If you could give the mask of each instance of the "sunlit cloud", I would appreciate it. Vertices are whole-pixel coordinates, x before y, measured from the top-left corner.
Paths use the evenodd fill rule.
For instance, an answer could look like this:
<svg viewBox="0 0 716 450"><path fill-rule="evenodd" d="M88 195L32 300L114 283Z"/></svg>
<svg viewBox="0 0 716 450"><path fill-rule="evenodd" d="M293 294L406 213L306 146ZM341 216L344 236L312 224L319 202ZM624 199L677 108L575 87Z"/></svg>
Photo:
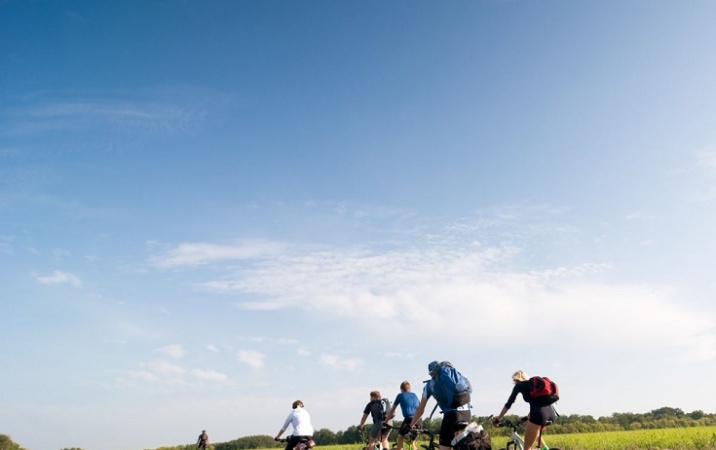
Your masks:
<svg viewBox="0 0 716 450"><path fill-rule="evenodd" d="M207 344L206 347L207 350L211 352L218 353L220 352L220 349L216 346L212 344Z"/></svg>
<svg viewBox="0 0 716 450"><path fill-rule="evenodd" d="M696 313L680 308L677 296L664 287L634 285L605 282L614 268L604 263L588 263L517 271L521 250L513 246L490 246L483 244L458 248L448 245L438 245L385 252L350 249L286 252L277 257L263 254L251 268L223 275L228 290L251 295L252 301L239 304L244 308L290 309L295 308L357 324L379 337L398 332L405 336L418 335L423 329L441 329L441 339L458 338L467 328L473 338L486 341L503 333L505 324L525 324L539 316L541 325L553 329L575 345L588 345L567 337L571 335L585 336L595 346L609 345L619 350L624 348L624 340L637 344L677 345L707 347L714 334L713 323ZM529 327L514 326L511 333L500 340L504 345L513 345L529 338ZM356 360L345 362L327 357L325 364L343 367L359 364ZM253 359L247 354L244 361L255 367L261 366L263 359ZM670 325L675 320L692 325L679 331ZM383 325L386 320L393 324L389 331ZM607 328L610 336L601 336ZM646 240L642 245L656 245ZM710 354L708 349L698 354Z"/></svg>
<svg viewBox="0 0 716 450"><path fill-rule="evenodd" d="M257 351L247 350L241 350L237 351L237 356L239 361L248 365L253 368L260 368L264 366L265 355Z"/></svg>
<svg viewBox="0 0 716 450"><path fill-rule="evenodd" d="M55 271L51 274L46 276L35 276L36 279L40 284L49 285L68 284L75 287L81 287L82 283L80 279L75 275L67 272L59 271Z"/></svg>

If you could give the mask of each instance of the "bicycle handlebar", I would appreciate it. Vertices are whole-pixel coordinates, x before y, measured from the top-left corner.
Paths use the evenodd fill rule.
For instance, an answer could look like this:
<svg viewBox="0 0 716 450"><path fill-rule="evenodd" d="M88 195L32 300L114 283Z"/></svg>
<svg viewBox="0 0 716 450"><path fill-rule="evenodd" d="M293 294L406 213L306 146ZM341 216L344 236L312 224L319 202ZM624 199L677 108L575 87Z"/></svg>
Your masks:
<svg viewBox="0 0 716 450"><path fill-rule="evenodd" d="M434 435L428 428L422 427L415 427L417 428L412 428L412 431L415 431L419 433L423 433L429 435L427 436L433 437Z"/></svg>
<svg viewBox="0 0 716 450"><path fill-rule="evenodd" d="M500 427L505 426L510 427L514 429L516 429L524 423L528 421L528 419L526 416L520 418L519 422L506 419L502 419L499 423L495 424L495 426ZM542 426L547 426L552 424L554 422L550 420L549 420Z"/></svg>

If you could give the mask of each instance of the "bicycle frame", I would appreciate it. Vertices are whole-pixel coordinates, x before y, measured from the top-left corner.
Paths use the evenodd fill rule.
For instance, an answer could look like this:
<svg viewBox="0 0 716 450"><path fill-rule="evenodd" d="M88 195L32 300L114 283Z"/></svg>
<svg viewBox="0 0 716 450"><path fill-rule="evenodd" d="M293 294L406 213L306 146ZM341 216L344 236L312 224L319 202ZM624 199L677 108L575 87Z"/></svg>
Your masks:
<svg viewBox="0 0 716 450"><path fill-rule="evenodd" d="M519 426L519 423L514 422L507 420L503 420L500 426L509 426L512 430L512 434L509 441L506 444L505 450L525 450L525 442L523 438L518 434L517 430ZM537 446L539 447L542 436L542 429L540 429L537 439ZM561 450L558 448L554 447L549 450Z"/></svg>
<svg viewBox="0 0 716 450"><path fill-rule="evenodd" d="M420 428L414 428L413 430L420 434L427 434L429 438L429 444L421 444L421 448L425 450L435 450L439 449L439 444L435 442L435 435L428 429L425 427ZM416 436L416 440L419 438Z"/></svg>
<svg viewBox="0 0 716 450"><path fill-rule="evenodd" d="M507 442L506 446L506 450L524 450L524 446L525 442L517 432L515 428L514 428L511 436L511 440Z"/></svg>

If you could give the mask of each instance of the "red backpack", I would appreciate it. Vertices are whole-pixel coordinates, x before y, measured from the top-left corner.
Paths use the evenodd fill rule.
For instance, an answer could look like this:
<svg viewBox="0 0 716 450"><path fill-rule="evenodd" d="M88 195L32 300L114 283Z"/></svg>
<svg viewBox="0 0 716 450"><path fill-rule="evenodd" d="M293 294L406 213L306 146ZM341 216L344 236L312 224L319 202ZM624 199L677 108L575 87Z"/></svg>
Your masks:
<svg viewBox="0 0 716 450"><path fill-rule="evenodd" d="M546 377L534 376L528 380L530 384L530 390L529 394L532 401L542 405L551 405L559 400L559 388L555 382Z"/></svg>

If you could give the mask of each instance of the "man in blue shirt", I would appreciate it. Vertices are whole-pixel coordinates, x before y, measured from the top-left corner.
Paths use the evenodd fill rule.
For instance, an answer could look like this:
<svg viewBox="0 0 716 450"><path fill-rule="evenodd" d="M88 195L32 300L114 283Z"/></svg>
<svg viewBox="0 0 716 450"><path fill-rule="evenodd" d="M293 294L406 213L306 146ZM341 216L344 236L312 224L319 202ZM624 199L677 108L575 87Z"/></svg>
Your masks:
<svg viewBox="0 0 716 450"><path fill-rule="evenodd" d="M400 384L400 392L397 396L391 409L387 415L387 419L391 419L395 416L396 408L400 405L402 414L404 419L398 432L399 434L397 441L397 450L403 450L404 439L411 431L411 424L417 409L421 401L416 394L411 391L411 385L407 380ZM409 438L412 445L412 450L417 450L417 444L414 439ZM421 418L417 423L418 426L422 426Z"/></svg>

